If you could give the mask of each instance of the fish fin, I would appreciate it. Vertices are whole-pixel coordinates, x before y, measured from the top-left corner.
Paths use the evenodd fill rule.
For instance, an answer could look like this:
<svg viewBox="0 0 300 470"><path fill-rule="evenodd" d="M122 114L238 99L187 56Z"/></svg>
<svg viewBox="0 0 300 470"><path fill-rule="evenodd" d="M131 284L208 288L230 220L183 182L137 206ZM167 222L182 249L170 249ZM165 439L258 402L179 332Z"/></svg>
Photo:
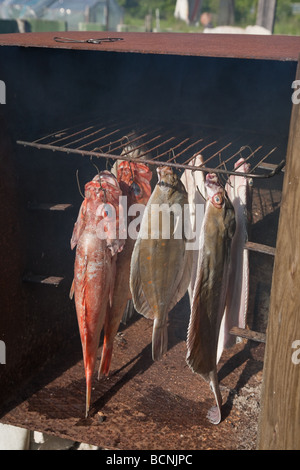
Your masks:
<svg viewBox="0 0 300 470"><path fill-rule="evenodd" d="M70 290L69 297L72 301L74 294L74 288L75 290L74 285L74 279L73 279Z"/></svg>
<svg viewBox="0 0 300 470"><path fill-rule="evenodd" d="M111 275L109 293L109 305L111 309L113 302L114 291L116 275L116 265L117 255L114 255L111 260L111 267L112 267L111 271Z"/></svg>
<svg viewBox="0 0 300 470"><path fill-rule="evenodd" d="M226 328L226 322L228 311L228 310L225 306L225 311L221 322L218 340L217 353L217 364L218 364L222 355L224 348L225 350L225 346Z"/></svg>
<svg viewBox="0 0 300 470"><path fill-rule="evenodd" d="M187 333L187 338L186 342L187 350L186 361L190 368L195 372L201 374L208 364L207 363L207 353L206 353L210 339L208 335L203 335L204 331L210 332L210 325L208 317L205 313L207 309L206 302L201 298L206 296L206 291L202 296L201 293L202 285L207 286L209 279L209 262L207 257L204 258L202 266L198 273L192 296L192 300L191 311Z"/></svg>
<svg viewBox="0 0 300 470"><path fill-rule="evenodd" d="M108 376L110 368L112 356L113 349L113 345L108 345L108 341L107 340L105 336L103 346L101 360L99 369L98 374L98 381L101 375L103 375Z"/></svg>
<svg viewBox="0 0 300 470"><path fill-rule="evenodd" d="M222 395L221 395L219 386L217 374L216 369L209 374L210 384L211 389L213 392L216 402L216 406L213 407L208 411L207 416L208 419L211 423L216 425L220 423L222 417L221 413L222 399Z"/></svg>
<svg viewBox="0 0 300 470"><path fill-rule="evenodd" d="M92 383L92 373L89 371L87 371L86 376L86 403L85 418L87 418L89 413L91 397Z"/></svg>
<svg viewBox="0 0 300 470"><path fill-rule="evenodd" d="M154 321L152 336L152 359L155 361L159 360L165 353L167 351L168 341L168 337L167 322L162 325L158 325L158 321L156 318Z"/></svg>
<svg viewBox="0 0 300 470"><path fill-rule="evenodd" d="M82 233L85 227L85 218L87 201L86 198L81 205L76 223L75 223L72 235L71 242L71 249L73 250L77 244Z"/></svg>
<svg viewBox="0 0 300 470"><path fill-rule="evenodd" d="M128 321L132 318L135 312L135 311L132 299L127 300L127 304L122 317L121 322L126 325Z"/></svg>
<svg viewBox="0 0 300 470"><path fill-rule="evenodd" d="M171 311L174 307L182 298L185 294L188 289L190 282L192 270L193 257L193 253L192 250L187 250L185 254L186 259L180 280L178 283L178 287L174 294L168 310L169 311Z"/></svg>
<svg viewBox="0 0 300 470"><path fill-rule="evenodd" d="M248 308L249 288L249 254L248 250L244 249L243 252L243 258L242 281L242 287L241 302L241 306L239 314L238 325L239 328L245 328L246 326L246 321Z"/></svg>
<svg viewBox="0 0 300 470"><path fill-rule="evenodd" d="M147 318L153 319L154 318L152 310L146 298L141 280L139 265L139 257L134 254L139 251L139 240L137 240L135 246L132 256L131 262L130 275L130 288L133 302L135 310L142 315Z"/></svg>

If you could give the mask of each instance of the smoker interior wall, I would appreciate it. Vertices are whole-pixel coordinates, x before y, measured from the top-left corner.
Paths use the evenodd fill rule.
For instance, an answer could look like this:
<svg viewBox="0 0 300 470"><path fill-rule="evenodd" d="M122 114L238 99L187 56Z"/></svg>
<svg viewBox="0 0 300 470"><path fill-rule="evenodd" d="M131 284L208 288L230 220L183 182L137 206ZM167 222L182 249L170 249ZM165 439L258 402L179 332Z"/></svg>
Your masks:
<svg viewBox="0 0 300 470"><path fill-rule="evenodd" d="M9 147L7 141L15 143L17 139L32 140L96 115L104 120L135 118L137 122L146 118L190 123L191 128L202 125L226 127L230 133L232 128L243 128L261 133L288 134L291 106L291 84L295 76L296 64L291 62L262 61L121 53L10 47L1 47L0 52L0 78L6 82L6 104L0 108L7 128L0 140L1 162L1 199L7 208L0 224L9 224L13 236L1 237L1 266L5 266L1 279L0 339L6 340L7 364L0 369L0 403L20 390L23 383L31 377L56 354L61 354L63 367L78 359L81 353L74 307L68 296L71 283L74 258L69 242L81 201L75 177L76 169L82 185L94 175L96 169L83 157L56 153L13 145ZM59 287L22 283L24 271L44 275L62 276L64 280ZM28 203L73 203L73 209L65 212L28 211ZM105 168L105 161L100 161L99 168ZM6 188L9 177L13 182ZM188 308L183 314L188 316Z"/></svg>

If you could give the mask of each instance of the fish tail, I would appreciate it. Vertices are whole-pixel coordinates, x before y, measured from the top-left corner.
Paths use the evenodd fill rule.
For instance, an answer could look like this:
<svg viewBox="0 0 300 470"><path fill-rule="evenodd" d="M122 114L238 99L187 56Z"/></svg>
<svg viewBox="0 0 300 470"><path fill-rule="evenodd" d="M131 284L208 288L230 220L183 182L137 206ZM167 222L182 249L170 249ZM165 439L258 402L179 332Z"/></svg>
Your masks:
<svg viewBox="0 0 300 470"><path fill-rule="evenodd" d="M72 301L73 298L75 289L74 284L74 280L73 278L72 284L70 290L69 297Z"/></svg>
<svg viewBox="0 0 300 470"><path fill-rule="evenodd" d="M89 413L91 397L92 381L92 374L91 372L87 372L86 379L86 408L85 417L87 418Z"/></svg>
<svg viewBox="0 0 300 470"><path fill-rule="evenodd" d="M125 326L131 318L132 318L135 312L133 302L131 299L127 301L127 304L122 317L121 321Z"/></svg>
<svg viewBox="0 0 300 470"><path fill-rule="evenodd" d="M105 336L102 352L101 361L98 373L98 381L100 377L99 376L104 375L108 376L110 368L112 356L113 348L113 346L108 344L106 337Z"/></svg>
<svg viewBox="0 0 300 470"><path fill-rule="evenodd" d="M212 407L209 411L207 415L207 417L211 423L216 425L220 423L221 419L222 396L220 391L218 379L216 370L215 370L209 373L209 379L210 387L213 392L216 402L216 406Z"/></svg>
<svg viewBox="0 0 300 470"><path fill-rule="evenodd" d="M154 321L152 337L152 357L154 361L159 360L167 350L168 342L168 336L167 323L162 324L164 325L159 324L158 320L156 318Z"/></svg>

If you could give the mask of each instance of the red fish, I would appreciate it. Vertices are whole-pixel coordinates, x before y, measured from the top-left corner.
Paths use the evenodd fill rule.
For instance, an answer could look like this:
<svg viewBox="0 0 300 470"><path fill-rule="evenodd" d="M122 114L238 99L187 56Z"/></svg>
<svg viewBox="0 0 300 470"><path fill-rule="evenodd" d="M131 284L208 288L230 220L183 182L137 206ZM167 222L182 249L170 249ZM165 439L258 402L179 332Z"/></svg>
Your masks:
<svg viewBox="0 0 300 470"><path fill-rule="evenodd" d="M120 235L118 230L119 218L123 216L119 211L119 197L121 193L117 180L111 173L106 171L100 173L90 182L85 185L85 198L80 209L77 221L74 227L71 243L72 250L77 244L74 271L74 278L70 294L71 299L75 293L75 303L83 354L86 382L86 417L88 414L90 405L92 377L94 370L101 332L105 319L109 299L112 299L114 284L116 256L123 248L125 239L119 241ZM113 218L114 211L117 216Z"/></svg>
<svg viewBox="0 0 300 470"><path fill-rule="evenodd" d="M126 161L122 161L118 166L117 177L119 183L121 184L121 182L126 183L133 191L134 200L133 203L147 204L149 198L151 194L151 189L150 182L152 178L152 173L147 165L143 163L131 162Z"/></svg>
<svg viewBox="0 0 300 470"><path fill-rule="evenodd" d="M107 312L104 328L104 340L99 375L103 374L108 375L110 367L113 350L114 339L117 333L127 303L131 298L131 294L129 284L130 266L132 251L136 240L128 236L123 251L118 256L116 264L116 273L114 293L112 303ZM127 201L128 209L133 203L146 204L150 196L151 192L150 180L153 174L146 165L141 163L131 163L124 161L118 165L117 176L123 195L127 197Z"/></svg>

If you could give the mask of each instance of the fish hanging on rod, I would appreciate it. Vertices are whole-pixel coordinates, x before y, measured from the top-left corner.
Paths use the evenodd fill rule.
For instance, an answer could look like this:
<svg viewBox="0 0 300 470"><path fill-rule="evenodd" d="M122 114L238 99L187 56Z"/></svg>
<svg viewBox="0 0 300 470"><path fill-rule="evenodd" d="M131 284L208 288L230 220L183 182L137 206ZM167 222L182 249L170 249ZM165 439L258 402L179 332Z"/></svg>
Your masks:
<svg viewBox="0 0 300 470"><path fill-rule="evenodd" d="M103 375L108 375L110 367L113 350L114 339L118 331L122 317L124 323L124 312L126 312L126 306L131 299L131 294L129 285L130 267L131 257L136 238L132 238L127 232L127 239L123 251L118 256L116 263L116 272L114 292L112 301L112 305L108 306L104 327L104 339L100 366L98 376ZM127 205L129 213L130 207L134 204L140 204L145 205L150 197L151 191L150 181L152 177L152 173L148 167L142 163L123 161L117 166L117 178L123 196L127 197ZM128 222L132 219L128 216Z"/></svg>
<svg viewBox="0 0 300 470"><path fill-rule="evenodd" d="M118 228L122 226L123 213L119 205L119 197L121 193L117 180L108 170L98 173L92 181L88 182L85 186L84 200L81 206L77 220L75 224L71 240L71 249L76 248L76 252L74 268L74 279L71 287L70 298L75 297L75 303L83 354L86 382L86 417L90 407L92 379L95 366L100 337L104 323L108 305L112 303L116 269L116 262L117 254L121 252L124 246L125 238Z"/></svg>
<svg viewBox="0 0 300 470"><path fill-rule="evenodd" d="M191 225L191 233L194 234L194 239L189 243L193 243L193 259L190 283L188 289L190 304L192 303L192 297L196 278L199 249L199 234L202 226L204 215L206 198L205 177L204 172L200 170L190 170L186 169L182 175L181 180L184 185L188 195ZM204 164L204 161L202 155L196 155L188 164L192 166L200 166Z"/></svg>
<svg viewBox="0 0 300 470"><path fill-rule="evenodd" d="M234 209L225 190L221 185L216 174L207 174L205 183L207 199L205 214L201 231L197 272L192 301L191 312L187 336L187 353L186 360L192 371L201 375L210 385L216 401L216 406L209 411L207 416L210 422L217 425L221 420L221 411L222 399L217 376L217 349L220 326L225 307L230 259L231 242L235 231L235 220Z"/></svg>
<svg viewBox="0 0 300 470"><path fill-rule="evenodd" d="M184 232L184 224L190 220L184 208L188 209L188 199L186 191L177 174L168 166L157 168L158 181L146 207L141 226L132 254L130 278L130 286L135 309L141 314L147 318L154 320L152 338L152 354L153 360L159 360L167 350L168 342L167 326L169 313L184 295L187 290L190 281L192 257L191 252L186 250L186 240Z"/></svg>
<svg viewBox="0 0 300 470"><path fill-rule="evenodd" d="M239 175L231 175L225 188L235 211L236 225L236 229L231 246L231 257L227 292L225 310L221 325L218 348L218 362L224 349L227 349L234 345L239 339L229 333L233 327L246 328L246 319L248 307L249 291L249 251L244 247L248 239L248 226L251 219L252 189L253 180ZM244 158L240 158L234 165L238 172L250 173L250 164L246 162Z"/></svg>
<svg viewBox="0 0 300 470"><path fill-rule="evenodd" d="M132 189L135 193L135 196L140 204L146 204L155 185L157 180L156 173L151 170L150 193L148 185L149 167L146 165L138 162L130 162L126 160L117 160L114 164L111 171L117 178L121 185L124 183L132 187ZM133 158L139 160L147 159L152 160L152 154L139 136L137 130L132 130L129 134L124 136L123 139L125 143L121 153L121 156ZM126 324L130 319L134 313L134 306L130 295L130 300L128 300L122 318L122 323ZM135 183L133 175L135 174L133 169L139 168L139 184ZM125 189L123 194L127 194L129 188ZM132 243L131 250L134 248ZM125 251L129 252L129 248ZM133 200L132 203L136 203Z"/></svg>

